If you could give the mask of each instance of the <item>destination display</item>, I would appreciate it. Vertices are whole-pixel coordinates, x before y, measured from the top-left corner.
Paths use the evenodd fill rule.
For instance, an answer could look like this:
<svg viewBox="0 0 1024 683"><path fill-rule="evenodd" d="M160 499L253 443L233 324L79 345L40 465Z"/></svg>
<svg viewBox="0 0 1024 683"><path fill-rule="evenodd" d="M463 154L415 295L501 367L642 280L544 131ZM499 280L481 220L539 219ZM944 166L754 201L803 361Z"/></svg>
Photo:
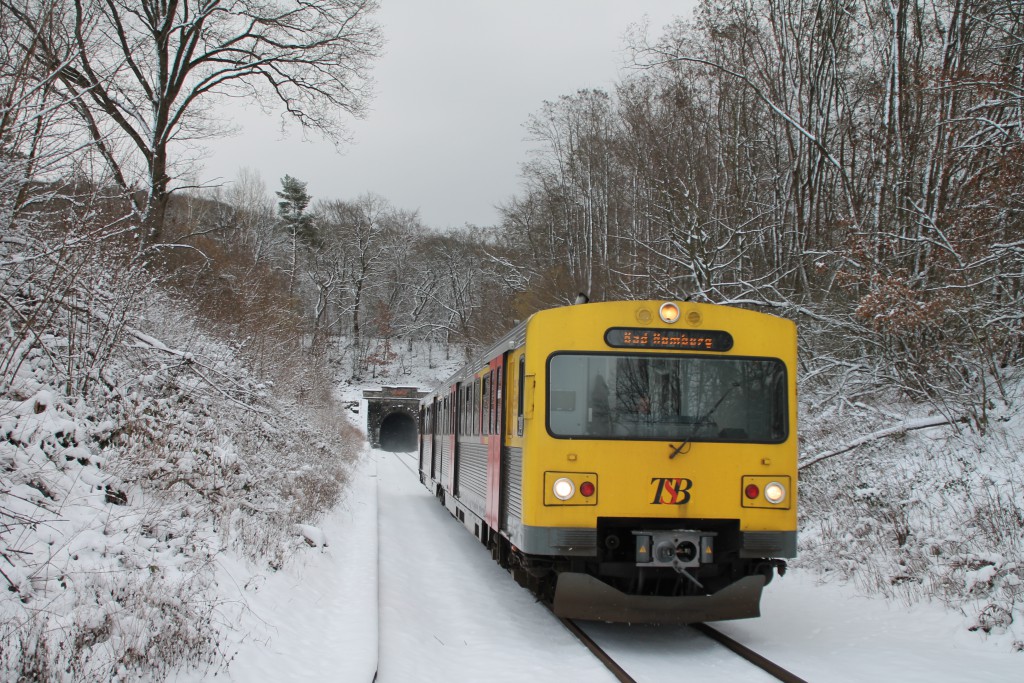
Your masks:
<svg viewBox="0 0 1024 683"><path fill-rule="evenodd" d="M608 329L605 334L605 341L608 346L616 348L635 348L680 350L729 351L733 345L733 338L729 332L714 330L678 330L639 328L623 328L617 327Z"/></svg>

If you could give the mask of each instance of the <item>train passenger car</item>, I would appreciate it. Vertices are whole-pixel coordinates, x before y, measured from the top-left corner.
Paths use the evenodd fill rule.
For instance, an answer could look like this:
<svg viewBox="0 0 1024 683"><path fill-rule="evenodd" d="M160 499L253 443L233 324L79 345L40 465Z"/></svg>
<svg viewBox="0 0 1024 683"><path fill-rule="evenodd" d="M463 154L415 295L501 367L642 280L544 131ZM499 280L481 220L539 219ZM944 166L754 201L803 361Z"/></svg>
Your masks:
<svg viewBox="0 0 1024 683"><path fill-rule="evenodd" d="M520 582L551 603L559 616L608 621L686 623L758 616L762 589L796 552L797 515L796 328L790 320L743 309L691 302L627 301L575 305L538 312L520 324L421 403L420 479Z"/></svg>

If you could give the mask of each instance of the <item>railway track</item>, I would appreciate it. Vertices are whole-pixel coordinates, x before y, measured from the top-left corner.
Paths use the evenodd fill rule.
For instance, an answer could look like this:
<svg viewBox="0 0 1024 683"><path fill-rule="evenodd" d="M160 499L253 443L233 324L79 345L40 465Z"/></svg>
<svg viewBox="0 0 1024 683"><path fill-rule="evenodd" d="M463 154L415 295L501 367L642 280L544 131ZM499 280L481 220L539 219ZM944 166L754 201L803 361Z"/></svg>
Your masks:
<svg viewBox="0 0 1024 683"><path fill-rule="evenodd" d="M807 683L804 679L791 672L706 624L701 623L689 625L695 630L718 643L783 683ZM580 640L609 671L622 683L639 683L628 672L585 631L572 620L559 618L564 627Z"/></svg>
<svg viewBox="0 0 1024 683"><path fill-rule="evenodd" d="M607 653L598 645L596 641L592 638L573 621L569 619L559 618L560 623L587 647L604 666L620 681L624 683L636 683L636 681Z"/></svg>

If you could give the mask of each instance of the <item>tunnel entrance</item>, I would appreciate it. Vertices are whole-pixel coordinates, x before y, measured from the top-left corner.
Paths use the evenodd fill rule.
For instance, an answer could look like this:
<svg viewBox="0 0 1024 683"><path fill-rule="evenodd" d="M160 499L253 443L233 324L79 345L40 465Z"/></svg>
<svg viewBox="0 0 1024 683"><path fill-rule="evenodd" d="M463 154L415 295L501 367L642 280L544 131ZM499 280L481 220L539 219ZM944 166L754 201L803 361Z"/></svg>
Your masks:
<svg viewBox="0 0 1024 683"><path fill-rule="evenodd" d="M395 452L417 451L419 431L418 416L420 399L428 393L413 387L385 387L378 390L365 390L363 396L367 402L367 437L372 447Z"/></svg>
<svg viewBox="0 0 1024 683"><path fill-rule="evenodd" d="M404 452L415 451L418 446L418 431L416 423L412 416L402 411L392 413L385 417L380 426L380 448L392 452Z"/></svg>

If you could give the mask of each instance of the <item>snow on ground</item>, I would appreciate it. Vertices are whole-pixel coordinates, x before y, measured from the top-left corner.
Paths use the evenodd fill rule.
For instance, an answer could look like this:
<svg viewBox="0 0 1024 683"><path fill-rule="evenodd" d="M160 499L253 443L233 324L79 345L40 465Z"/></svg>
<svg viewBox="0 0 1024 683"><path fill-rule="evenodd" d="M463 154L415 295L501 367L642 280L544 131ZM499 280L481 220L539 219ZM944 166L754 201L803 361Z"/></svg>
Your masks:
<svg viewBox="0 0 1024 683"><path fill-rule="evenodd" d="M418 481L414 456L373 451L378 462L380 514L380 604L381 644L378 682L385 683L408 681L447 683L457 681L613 681L614 677L544 608L491 559L490 554Z"/></svg>
<svg viewBox="0 0 1024 683"><path fill-rule="evenodd" d="M377 492L373 459L363 457L345 500L317 527L322 533L327 546L307 549L289 561L281 572L271 572L234 559L232 553L221 553L218 580L228 603L222 610L238 619L225 631L228 642L222 643L222 650L235 653L229 663L226 680L243 682L330 681L372 681L377 664ZM181 683L225 679L225 671L180 673L175 680Z"/></svg>
<svg viewBox="0 0 1024 683"><path fill-rule="evenodd" d="M278 573L253 575L240 565L223 565L222 576L250 606L238 611L239 619L258 636L233 644L238 653L217 680L250 681L372 681L380 651L378 682L407 681L612 681L610 674L523 589L492 561L486 549L421 486L415 473L415 455L366 452L345 503L320 525L328 546L308 549ZM931 603L905 608L890 602L858 596L852 588L818 583L816 577L792 571L766 588L761 619L719 623L719 629L814 683L874 680L927 681L1021 681L1022 656L965 629L961 618ZM586 626L640 681L664 681L667 669L682 677L681 660L706 681L764 681L766 676L688 628L590 624ZM203 678L180 676L180 683Z"/></svg>

